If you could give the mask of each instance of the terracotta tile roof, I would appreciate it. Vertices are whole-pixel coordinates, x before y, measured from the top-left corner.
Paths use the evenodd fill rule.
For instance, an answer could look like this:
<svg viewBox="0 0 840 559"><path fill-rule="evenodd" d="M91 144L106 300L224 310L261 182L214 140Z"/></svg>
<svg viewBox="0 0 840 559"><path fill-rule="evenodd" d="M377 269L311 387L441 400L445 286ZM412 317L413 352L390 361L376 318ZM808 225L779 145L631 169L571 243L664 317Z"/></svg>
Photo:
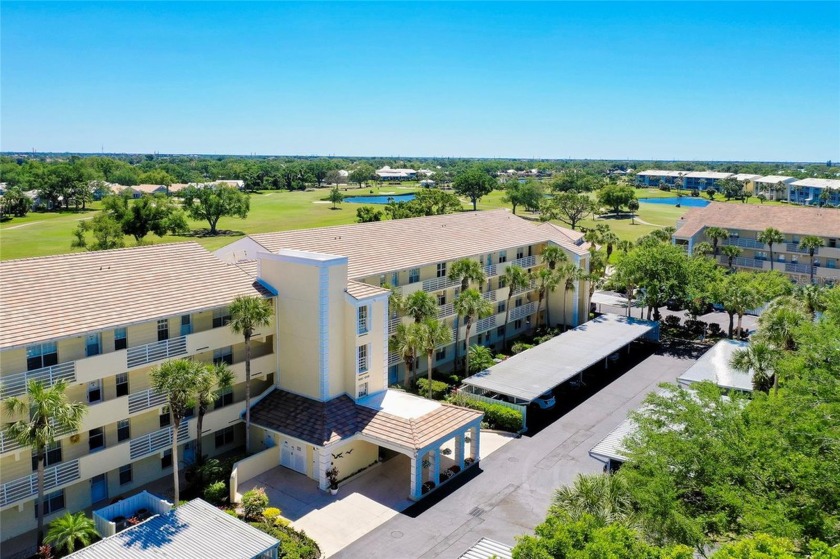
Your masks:
<svg viewBox="0 0 840 559"><path fill-rule="evenodd" d="M268 293L237 267L224 264L197 243L187 242L5 261L0 264L0 347L6 348L98 331L165 317L173 316L226 305L237 295L264 295Z"/></svg>
<svg viewBox="0 0 840 559"><path fill-rule="evenodd" d="M347 287L347 293L357 299L362 299L379 295L386 294L390 295L390 290L376 286L360 282L349 280Z"/></svg>
<svg viewBox="0 0 840 559"><path fill-rule="evenodd" d="M713 202L703 208L693 208L683 215L678 222L677 238L689 238L705 227L713 226L754 231L762 231L768 227L774 227L787 234L810 235L825 237L840 237L840 210L827 208L795 207Z"/></svg>
<svg viewBox="0 0 840 559"><path fill-rule="evenodd" d="M568 237L516 216L505 210L463 212L454 214L319 228L250 235L250 238L272 253L276 253L282 249L296 249L349 257L348 276L353 280L373 275L502 250L511 250L526 245L550 240L576 254L586 254L586 250L570 241Z"/></svg>
<svg viewBox="0 0 840 559"><path fill-rule="evenodd" d="M141 184L139 185L135 185L131 187L135 190L143 193L150 194L160 191L161 192L166 192L166 186L157 184Z"/></svg>
<svg viewBox="0 0 840 559"><path fill-rule="evenodd" d="M319 446L324 446L360 433L375 439L399 445L405 448L417 450L476 420L483 414L475 410L443 404L426 414L415 419L406 419L357 404L345 394L325 403L281 390L275 390L260 401L251 411L252 423Z"/></svg>

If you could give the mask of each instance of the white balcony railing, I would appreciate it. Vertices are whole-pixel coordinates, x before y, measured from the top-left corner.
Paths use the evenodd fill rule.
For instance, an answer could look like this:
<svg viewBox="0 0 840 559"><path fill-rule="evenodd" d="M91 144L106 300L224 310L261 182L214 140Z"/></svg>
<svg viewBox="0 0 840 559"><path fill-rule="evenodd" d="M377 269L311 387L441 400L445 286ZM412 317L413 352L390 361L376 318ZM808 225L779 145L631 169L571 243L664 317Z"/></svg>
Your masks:
<svg viewBox="0 0 840 559"><path fill-rule="evenodd" d="M166 395L157 392L153 389L150 389L132 394L129 395L128 409L130 415L150 408L164 405L166 402Z"/></svg>
<svg viewBox="0 0 840 559"><path fill-rule="evenodd" d="M147 364L153 362L187 354L186 340L186 336L179 336L179 337L152 343L130 348L127 351L127 366L131 368Z"/></svg>
<svg viewBox="0 0 840 559"><path fill-rule="evenodd" d="M11 397L23 395L27 391L27 387L30 381L39 381L47 386L51 386L62 379L70 384L75 383L75 362L72 361L25 372L6 376L2 378L0 390L0 398L5 399Z"/></svg>
<svg viewBox="0 0 840 559"><path fill-rule="evenodd" d="M532 267L536 265L536 256L528 256L521 258L516 259L512 261L509 265L516 265L526 269Z"/></svg>
<svg viewBox="0 0 840 559"><path fill-rule="evenodd" d="M13 439L9 438L5 433L0 433L0 454L4 454L11 451L20 449L23 447Z"/></svg>
<svg viewBox="0 0 840 559"><path fill-rule="evenodd" d="M799 243L790 243L789 241L786 245L787 252L792 252L805 254L809 254L809 249L800 247ZM816 248L814 252L815 255L819 255L819 248Z"/></svg>
<svg viewBox="0 0 840 559"><path fill-rule="evenodd" d="M438 307L438 319L441 320L447 317L451 316L455 314L454 303L448 303Z"/></svg>
<svg viewBox="0 0 840 559"><path fill-rule="evenodd" d="M805 274L810 274L811 266L807 264L789 263L785 263L785 272L791 272Z"/></svg>
<svg viewBox="0 0 840 559"><path fill-rule="evenodd" d="M388 366L391 366L399 364L403 362L403 360L401 356L397 353L393 352L389 352L388 357Z"/></svg>
<svg viewBox="0 0 840 559"><path fill-rule="evenodd" d="M521 306L511 309L510 312L509 321L518 319L529 316L536 312L537 302L531 302Z"/></svg>
<svg viewBox="0 0 840 559"><path fill-rule="evenodd" d="M0 486L0 508L26 499L37 493L37 472L28 476L11 481ZM79 459L58 464L45 470L45 491L49 491L80 479Z"/></svg>
<svg viewBox="0 0 840 559"><path fill-rule="evenodd" d="M492 329L496 327L497 316L495 315L478 320L475 327L475 333L482 333ZM504 320L503 317L499 320Z"/></svg>
<svg viewBox="0 0 840 559"><path fill-rule="evenodd" d="M431 292L449 288L455 286L460 285L459 281L452 280L445 276L441 277L433 278L422 281L424 291Z"/></svg>
<svg viewBox="0 0 840 559"><path fill-rule="evenodd" d="M130 440L130 456L131 460L135 460L162 450L171 447L172 443L172 427L167 427L134 439ZM179 443L189 441L189 421L183 419L178 430L178 439Z"/></svg>

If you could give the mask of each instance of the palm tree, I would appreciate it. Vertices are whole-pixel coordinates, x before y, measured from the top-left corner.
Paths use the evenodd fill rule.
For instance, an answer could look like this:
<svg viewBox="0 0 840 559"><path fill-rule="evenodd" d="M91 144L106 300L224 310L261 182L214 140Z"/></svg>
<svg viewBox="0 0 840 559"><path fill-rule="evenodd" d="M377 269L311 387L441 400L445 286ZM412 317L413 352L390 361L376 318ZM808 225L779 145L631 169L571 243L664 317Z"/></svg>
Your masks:
<svg viewBox="0 0 840 559"><path fill-rule="evenodd" d="M705 230L705 236L711 240L713 248L713 253L716 258L718 255L718 248L719 242L728 238L729 234L728 230L718 227L713 226L709 227Z"/></svg>
<svg viewBox="0 0 840 559"><path fill-rule="evenodd" d="M45 542L59 549L65 550L67 554L73 553L78 543L80 549L88 545L99 537L93 520L85 516L84 512L79 512L75 514L68 513L58 518L51 523L46 537Z"/></svg>
<svg viewBox="0 0 840 559"><path fill-rule="evenodd" d="M738 316L737 330L740 334L741 330L742 318L746 311L755 307L760 304L760 297L751 284L751 276L745 272L739 272L728 276L720 287L720 291L718 297L720 302L729 316L729 330L728 332L730 340L734 335L734 316Z"/></svg>
<svg viewBox="0 0 840 559"><path fill-rule="evenodd" d="M419 324L413 322L408 324L401 323L397 325L397 329L389 339L389 350L399 354L402 358L406 366L406 374L404 384L406 389L409 389L414 378L414 372L417 356L419 343L418 334Z"/></svg>
<svg viewBox="0 0 840 559"><path fill-rule="evenodd" d="M622 253L627 253L634 248L633 242L628 240L620 240L617 244L618 250Z"/></svg>
<svg viewBox="0 0 840 559"><path fill-rule="evenodd" d="M428 318L437 318L438 306L435 297L424 291L416 291L403 300L402 311L413 318L417 324Z"/></svg>
<svg viewBox="0 0 840 559"><path fill-rule="evenodd" d="M792 351L796 349L796 333L801 324L807 321L807 316L797 301L781 299L775 302L759 317L759 332L762 338L767 340L778 349L786 351Z"/></svg>
<svg viewBox="0 0 840 559"><path fill-rule="evenodd" d="M16 397L8 398L3 405L10 416L26 416L7 425L3 429L5 436L24 447L30 447L37 458L37 544L39 548L43 542L43 506L45 483L45 467L46 449L55 442L58 435L77 432L81 425L82 419L87 410L85 404L78 402L69 402L65 393L67 385L64 380L56 382L52 387L47 387L38 381L30 381L28 385L28 394L26 400Z"/></svg>
<svg viewBox="0 0 840 559"><path fill-rule="evenodd" d="M598 474L579 474L572 485L563 486L556 490L550 512L555 515L562 514L567 515L573 521L579 520L585 515L592 515L605 525L616 522L628 521L632 515L632 500L623 476Z"/></svg>
<svg viewBox="0 0 840 559"><path fill-rule="evenodd" d="M237 296L231 304L229 309L231 318L230 327L235 334L243 334L245 345L245 369L246 373L245 390L246 446L246 453L250 453L250 392L251 370L251 338L256 330L269 325L273 314L273 307L272 300L256 296Z"/></svg>
<svg viewBox="0 0 840 559"><path fill-rule="evenodd" d="M566 302L567 294L570 289L574 289L576 284L581 278L581 270L571 263L567 263L557 271L559 282L563 289L562 320L564 329L565 331L567 323L566 318Z"/></svg>
<svg viewBox="0 0 840 559"><path fill-rule="evenodd" d="M559 285L561 278L555 271L547 268L541 268L531 277L536 281L538 295L537 320L536 327L540 326L539 320L543 299L547 299L547 294L552 290ZM550 317L548 308L546 313L547 319L547 324L550 328Z"/></svg>
<svg viewBox="0 0 840 559"><path fill-rule="evenodd" d="M703 257L707 256L714 252L714 248L710 243L703 241L694 246L692 250L692 254Z"/></svg>
<svg viewBox="0 0 840 559"><path fill-rule="evenodd" d="M619 237L614 233L608 230L602 237L602 244L604 244L606 248L606 256L608 262L613 252L614 248L620 241Z"/></svg>
<svg viewBox="0 0 840 559"><path fill-rule="evenodd" d="M813 321L816 317L816 313L826 311L826 302L825 298L826 292L825 288L814 284L803 286L798 289L797 298L804 306Z"/></svg>
<svg viewBox="0 0 840 559"><path fill-rule="evenodd" d="M547 265L548 269L553 272L556 270L558 264L568 262L568 258L565 252L559 247L555 245L548 245L543 250L541 254L543 260ZM597 228L600 234L604 235L604 228L606 228L606 233L609 233L609 226L605 224L599 224ZM550 295L550 289L545 294L547 307L549 307L549 303L548 299ZM550 328L550 320L548 325Z"/></svg>
<svg viewBox="0 0 840 559"><path fill-rule="evenodd" d="M733 265L734 259L742 254L742 248L732 245L726 245L721 249L723 253L728 259L728 268L733 271Z"/></svg>
<svg viewBox="0 0 840 559"><path fill-rule="evenodd" d="M752 373L753 390L768 393L772 385L774 388L777 384L774 368L778 353L776 349L766 342L753 340L745 348L736 350L731 357L730 364L734 370L745 373Z"/></svg>
<svg viewBox="0 0 840 559"><path fill-rule="evenodd" d="M452 265L448 276L451 281L461 281L460 293L464 292L469 288L471 283L481 286L486 280L486 276L484 268L480 262L470 259L462 259L457 261ZM455 341L455 366L457 367L459 356L460 343L459 336L460 332L459 315L455 323L456 334Z"/></svg>
<svg viewBox="0 0 840 559"><path fill-rule="evenodd" d="M802 238L799 245L800 249L807 250L810 257L811 264L810 267L810 283L814 284L814 263L816 250L823 246L824 242L822 238L812 235L807 235Z"/></svg>
<svg viewBox="0 0 840 559"><path fill-rule="evenodd" d="M510 304L512 297L516 291L523 289L529 285L530 281L529 275L525 269L514 264L507 267L504 272L505 283L509 289L505 308L506 310L504 325L503 344L503 348L507 349L507 337L508 323L510 311Z"/></svg>
<svg viewBox="0 0 840 559"><path fill-rule="evenodd" d="M196 423L197 431L196 446L197 464L202 464L204 460L202 442L203 420L209 406L217 399L221 397L224 391L232 386L235 377L224 362L213 365L207 365L201 369L195 396L198 407L198 411Z"/></svg>
<svg viewBox="0 0 840 559"><path fill-rule="evenodd" d="M419 326L416 332L417 344L418 351L426 354L428 363L428 398L432 399L433 361L433 354L436 348L448 345L452 340L452 329L436 318L426 318Z"/></svg>
<svg viewBox="0 0 840 559"><path fill-rule="evenodd" d="M471 375L482 371L491 367L494 363L493 355L489 348L481 345L474 345L469 348L469 367L468 374Z"/></svg>
<svg viewBox="0 0 840 559"><path fill-rule="evenodd" d="M771 266L771 272L774 268L773 244L784 242L784 236L777 228L769 227L758 234L757 240L769 246Z"/></svg>
<svg viewBox="0 0 840 559"><path fill-rule="evenodd" d="M166 395L171 421L171 426L174 497L176 503L180 501L179 484L178 451L178 429L182 420L190 409L194 406L199 386L199 382L204 364L188 359L179 359L171 361L167 361L154 368L151 373L152 386L157 392Z"/></svg>
<svg viewBox="0 0 840 559"><path fill-rule="evenodd" d="M481 293L474 289L470 288L462 292L455 301L455 309L458 315L464 318L466 328L465 337L467 348L469 348L470 342L470 330L474 320L489 317L493 312L493 307L491 303L482 297ZM467 351L465 366L465 370L469 371L469 354Z"/></svg>

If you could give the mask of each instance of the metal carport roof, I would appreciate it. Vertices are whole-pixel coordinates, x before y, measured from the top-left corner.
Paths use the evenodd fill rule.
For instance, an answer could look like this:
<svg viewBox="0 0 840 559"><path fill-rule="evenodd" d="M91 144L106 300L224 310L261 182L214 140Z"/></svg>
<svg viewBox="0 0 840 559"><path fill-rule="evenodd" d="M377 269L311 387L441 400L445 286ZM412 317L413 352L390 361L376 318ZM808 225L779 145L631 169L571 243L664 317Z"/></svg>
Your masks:
<svg viewBox="0 0 840 559"><path fill-rule="evenodd" d="M753 388L752 380L753 370L745 373L734 370L730 365L730 361L735 352L748 346L747 342L726 339L720 341L709 350L691 367L677 379L679 383L687 386L697 382L710 381L725 389L729 389L752 392Z"/></svg>
<svg viewBox="0 0 840 559"><path fill-rule="evenodd" d="M625 454L624 441L627 437L635 433L637 428L635 422L628 418L621 423L617 428L610 433L594 447L589 452L590 456L599 460L603 461L607 459L620 462L624 462L628 459Z"/></svg>
<svg viewBox="0 0 840 559"><path fill-rule="evenodd" d="M548 341L505 360L485 370L463 380L464 385L510 396L531 402L542 394L566 381L640 337L651 336L658 340L658 323L611 314L604 314Z"/></svg>

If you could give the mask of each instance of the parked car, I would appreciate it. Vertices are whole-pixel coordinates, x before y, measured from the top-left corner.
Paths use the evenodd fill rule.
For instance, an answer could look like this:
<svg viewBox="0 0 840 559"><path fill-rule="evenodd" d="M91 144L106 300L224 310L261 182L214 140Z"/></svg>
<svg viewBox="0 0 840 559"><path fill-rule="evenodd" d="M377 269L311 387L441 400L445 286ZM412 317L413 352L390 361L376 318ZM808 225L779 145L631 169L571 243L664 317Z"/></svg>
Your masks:
<svg viewBox="0 0 840 559"><path fill-rule="evenodd" d="M556 404L556 400L551 390L549 390L530 402L530 406L546 410L553 408ZM529 401L502 394L495 394L490 398L519 405L529 405Z"/></svg>

